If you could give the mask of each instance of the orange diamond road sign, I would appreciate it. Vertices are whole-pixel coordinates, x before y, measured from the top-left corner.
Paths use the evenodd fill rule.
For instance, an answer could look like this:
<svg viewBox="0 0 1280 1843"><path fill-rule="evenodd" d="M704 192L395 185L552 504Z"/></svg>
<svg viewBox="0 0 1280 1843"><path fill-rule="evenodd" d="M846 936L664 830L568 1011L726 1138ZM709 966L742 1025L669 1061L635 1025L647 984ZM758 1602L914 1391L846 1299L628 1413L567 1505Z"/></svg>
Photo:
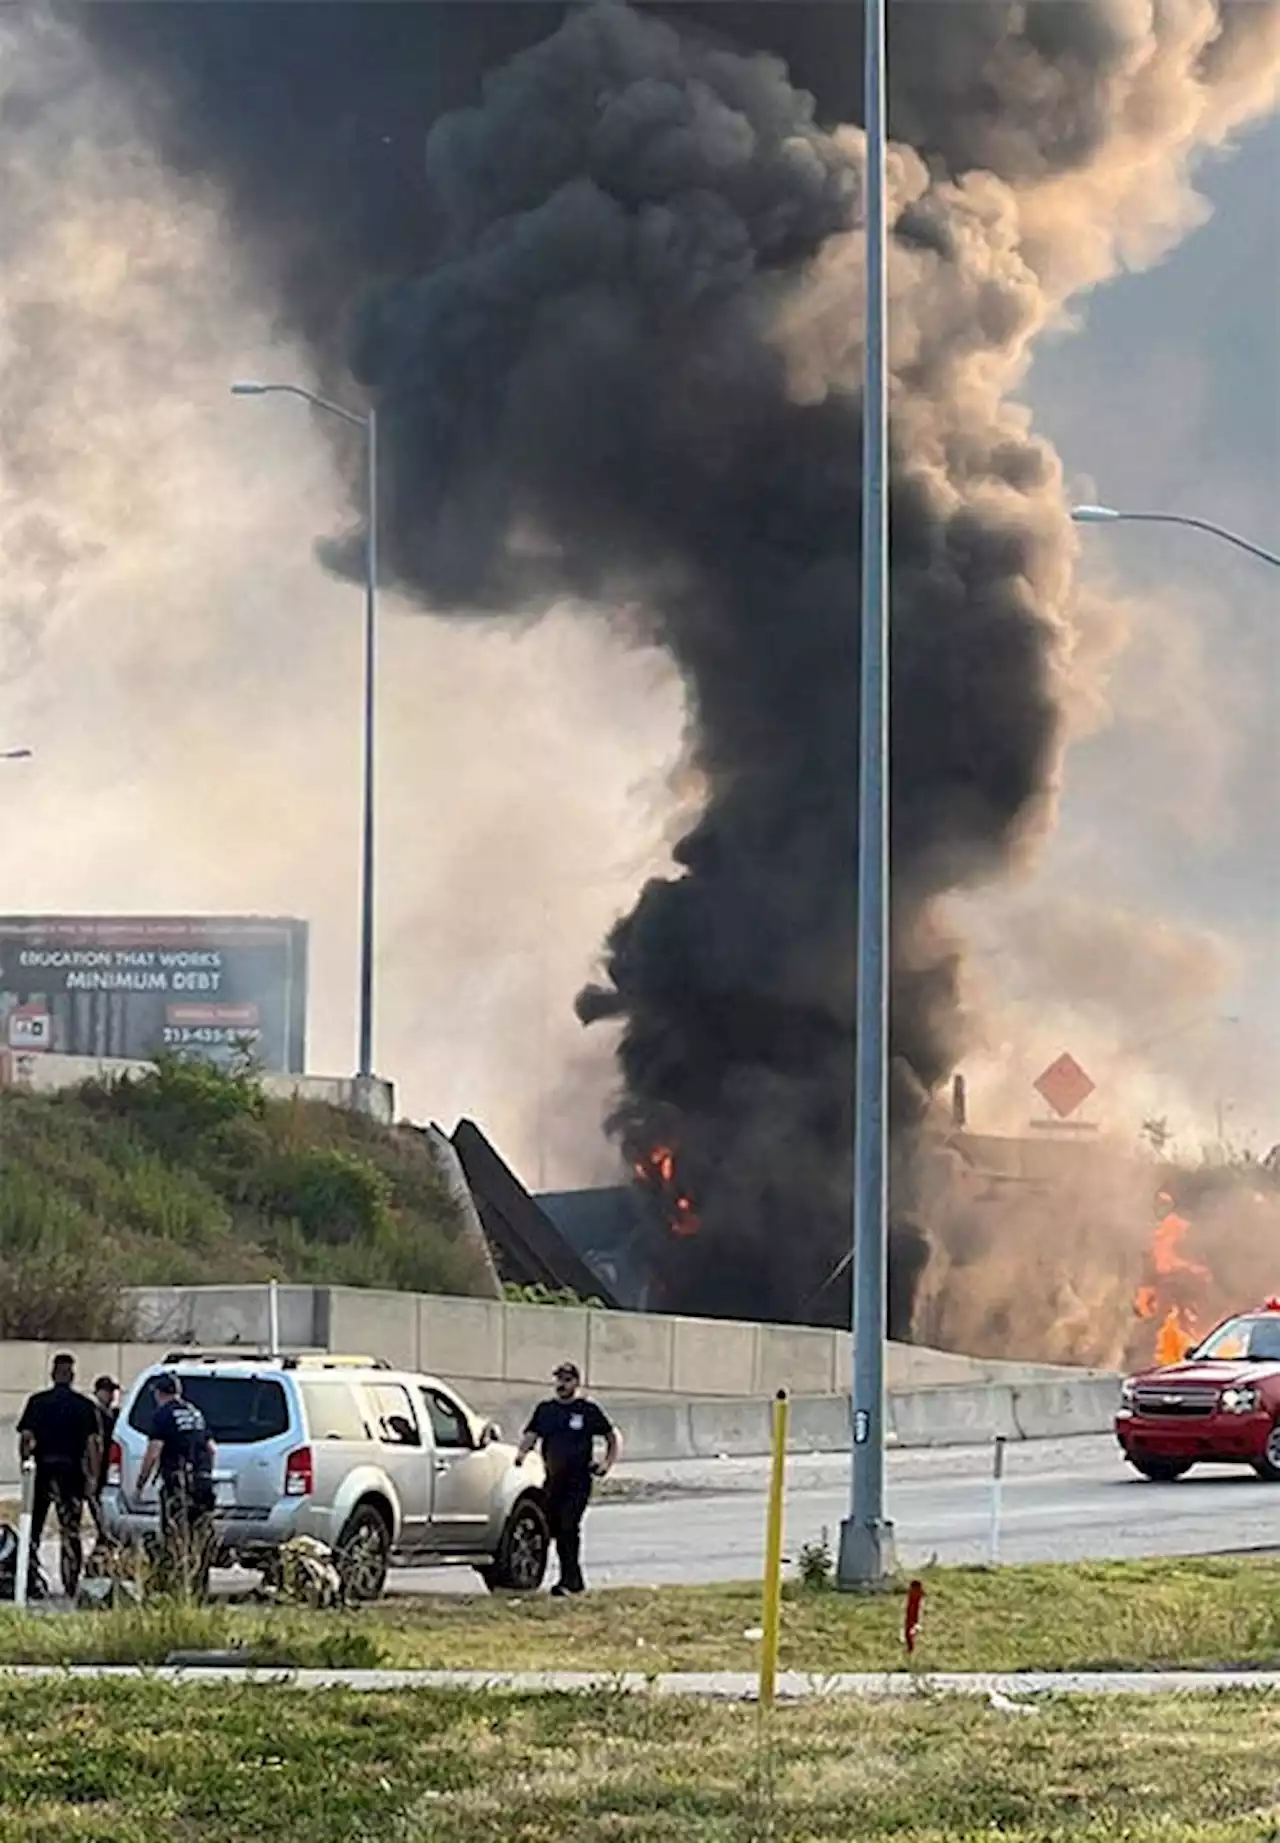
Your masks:
<svg viewBox="0 0 1280 1843"><path fill-rule="evenodd" d="M1058 1117L1065 1119L1075 1112L1095 1090L1095 1083L1069 1053L1065 1052L1046 1069L1032 1085Z"/></svg>

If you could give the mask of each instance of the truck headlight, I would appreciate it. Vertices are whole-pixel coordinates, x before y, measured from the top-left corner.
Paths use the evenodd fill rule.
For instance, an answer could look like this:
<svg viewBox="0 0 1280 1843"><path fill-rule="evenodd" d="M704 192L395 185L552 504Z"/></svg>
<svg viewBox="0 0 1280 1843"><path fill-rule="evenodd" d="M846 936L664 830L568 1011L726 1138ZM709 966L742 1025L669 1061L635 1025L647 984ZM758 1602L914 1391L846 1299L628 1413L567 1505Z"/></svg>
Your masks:
<svg viewBox="0 0 1280 1843"><path fill-rule="evenodd" d="M1135 1398L1135 1385L1133 1379L1126 1379L1122 1384L1120 1392L1120 1403L1122 1408L1132 1408Z"/></svg>
<svg viewBox="0 0 1280 1843"><path fill-rule="evenodd" d="M1224 1412L1242 1414L1255 1411L1260 1403L1259 1390L1250 1386L1230 1387L1222 1391L1219 1401L1220 1407Z"/></svg>

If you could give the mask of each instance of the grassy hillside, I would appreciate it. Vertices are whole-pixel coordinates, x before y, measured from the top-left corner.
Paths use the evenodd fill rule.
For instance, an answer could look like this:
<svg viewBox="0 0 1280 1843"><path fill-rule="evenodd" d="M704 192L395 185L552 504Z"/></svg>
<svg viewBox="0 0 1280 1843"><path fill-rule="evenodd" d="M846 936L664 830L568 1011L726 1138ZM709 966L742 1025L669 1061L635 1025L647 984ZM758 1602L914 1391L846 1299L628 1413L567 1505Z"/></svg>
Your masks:
<svg viewBox="0 0 1280 1843"><path fill-rule="evenodd" d="M111 1339L131 1330L119 1290L128 1285L257 1282L271 1279L465 1293L483 1291L482 1262L464 1237L464 1223L420 1135L408 1128L389 1129L323 1104L267 1101L251 1073L223 1073L203 1065L173 1061L142 1078L50 1095L0 1091L0 1337Z"/></svg>

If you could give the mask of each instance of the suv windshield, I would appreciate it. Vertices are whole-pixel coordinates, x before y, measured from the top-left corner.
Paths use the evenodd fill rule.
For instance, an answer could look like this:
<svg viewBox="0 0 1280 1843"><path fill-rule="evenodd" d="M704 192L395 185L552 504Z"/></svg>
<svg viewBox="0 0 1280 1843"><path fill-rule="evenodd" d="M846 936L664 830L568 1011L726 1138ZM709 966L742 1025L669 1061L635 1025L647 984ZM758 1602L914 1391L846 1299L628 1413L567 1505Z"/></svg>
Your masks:
<svg viewBox="0 0 1280 1843"><path fill-rule="evenodd" d="M278 1380L266 1378L182 1374L182 1394L203 1412L210 1436L216 1444L251 1444L282 1436L289 1428L289 1408L285 1392ZM150 1385L143 1385L129 1411L129 1425L137 1431L149 1437L154 1410L154 1398Z"/></svg>
<svg viewBox="0 0 1280 1843"><path fill-rule="evenodd" d="M1216 1331L1190 1355L1194 1358L1243 1361L1280 1362L1280 1313L1261 1316L1243 1316L1230 1320Z"/></svg>

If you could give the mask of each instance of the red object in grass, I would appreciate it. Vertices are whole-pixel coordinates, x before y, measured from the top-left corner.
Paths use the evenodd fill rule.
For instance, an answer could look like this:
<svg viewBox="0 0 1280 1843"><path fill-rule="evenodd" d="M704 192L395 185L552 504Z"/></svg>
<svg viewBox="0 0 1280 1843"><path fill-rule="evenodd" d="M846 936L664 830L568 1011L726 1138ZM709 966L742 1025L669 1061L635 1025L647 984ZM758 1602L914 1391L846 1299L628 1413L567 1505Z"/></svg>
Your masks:
<svg viewBox="0 0 1280 1843"><path fill-rule="evenodd" d="M922 1583L916 1578L909 1583L904 1618L904 1643L908 1654L913 1654L920 1626L924 1589Z"/></svg>

